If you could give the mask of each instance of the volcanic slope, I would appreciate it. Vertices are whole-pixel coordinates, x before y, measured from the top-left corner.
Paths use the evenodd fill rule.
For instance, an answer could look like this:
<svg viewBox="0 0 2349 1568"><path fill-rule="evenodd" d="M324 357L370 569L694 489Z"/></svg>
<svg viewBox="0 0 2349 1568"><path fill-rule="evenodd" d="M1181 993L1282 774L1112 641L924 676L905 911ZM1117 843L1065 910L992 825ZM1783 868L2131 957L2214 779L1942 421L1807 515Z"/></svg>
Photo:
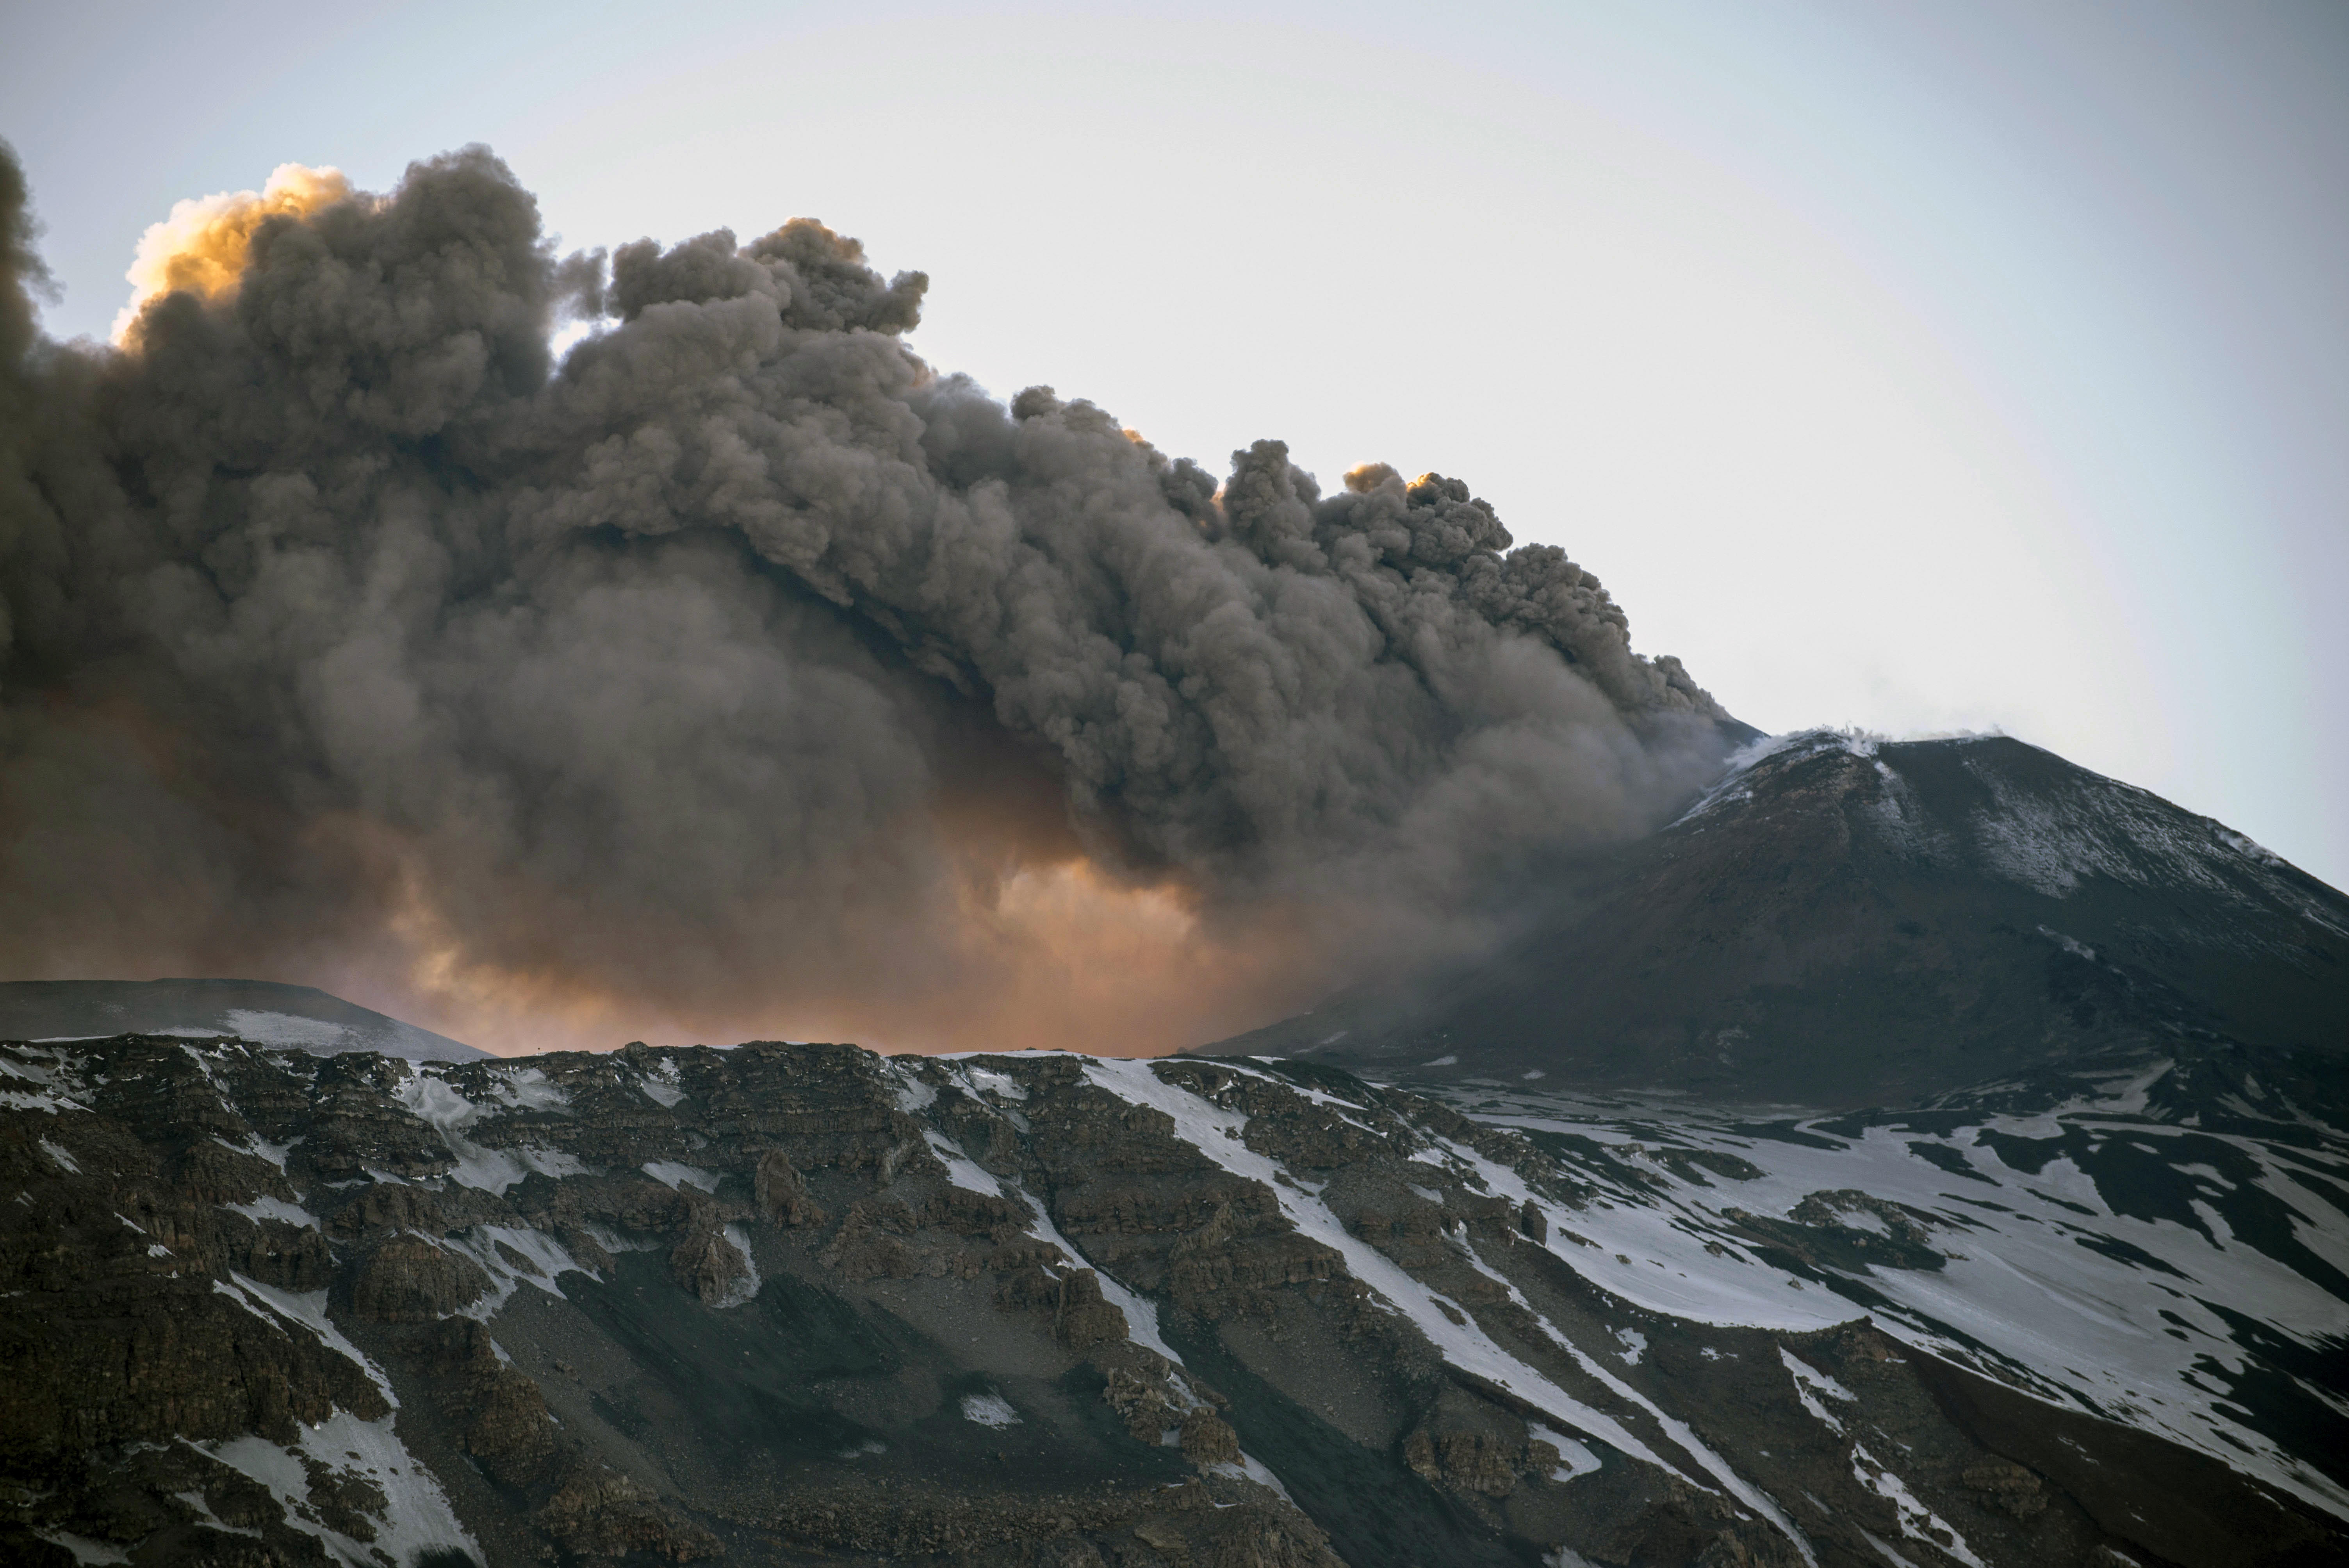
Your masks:
<svg viewBox="0 0 2349 1568"><path fill-rule="evenodd" d="M163 979L150 981L63 980L0 982L0 1038L47 1039L100 1038L129 1032L201 1037L224 1037L324 1053L362 1049L417 1060L481 1060L489 1053L307 986L262 981L229 979Z"/></svg>
<svg viewBox="0 0 2349 1568"><path fill-rule="evenodd" d="M2303 1070L2338 1072L2349 1057L2349 898L2221 825L2009 738L1890 743L1822 730L1756 743L1701 802L1660 834L1557 872L1499 950L1451 970L1381 982L1339 995L1309 1014L1197 1051L1308 1057L1409 1081L1537 1080L1816 1106L1899 1105L1983 1081L2094 1061L2156 1060L2184 1041L2292 1054Z"/></svg>
<svg viewBox="0 0 2349 1568"><path fill-rule="evenodd" d="M1470 1086L1450 1105L1307 1064L1018 1056L886 1059L851 1047L764 1045L445 1064L129 1035L1 1047L0 1413L0 1555L13 1563L334 1563L393 1568L554 1562L1299 1568L1523 1563L1816 1565L2305 1564L2344 1561L2349 1465L2338 1397L2349 1324L2349 1137L2275 1083L2184 1062L2048 1103L1837 1119L1668 1114Z"/></svg>

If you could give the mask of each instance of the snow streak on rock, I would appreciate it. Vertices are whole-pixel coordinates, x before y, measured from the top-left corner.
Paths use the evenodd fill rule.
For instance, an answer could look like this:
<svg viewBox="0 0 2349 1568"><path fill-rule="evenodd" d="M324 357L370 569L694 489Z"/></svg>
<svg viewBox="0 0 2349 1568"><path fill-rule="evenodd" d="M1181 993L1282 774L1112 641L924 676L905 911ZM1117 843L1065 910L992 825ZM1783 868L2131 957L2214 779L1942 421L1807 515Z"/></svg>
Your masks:
<svg viewBox="0 0 2349 1568"><path fill-rule="evenodd" d="M2349 1132L2309 1125L2286 1106L2224 1130L2182 1122L2155 1101L2161 1067L2033 1115L1958 1110L1764 1121L1651 1104L1594 1103L1470 1085L1449 1097L1477 1119L1536 1132L1594 1191L1588 1207L1555 1213L1551 1248L1601 1286L1658 1312L1714 1323L1801 1329L1866 1314L1889 1334L2040 1397L2159 1433L2349 1518L2349 1481L2282 1446L2293 1403L2330 1404L2326 1390L2275 1363L2271 1339L2313 1356L2349 1341L2349 1219L2332 1196L2349 1175ZM1794 1371L1808 1408L1827 1387L1806 1368Z"/></svg>

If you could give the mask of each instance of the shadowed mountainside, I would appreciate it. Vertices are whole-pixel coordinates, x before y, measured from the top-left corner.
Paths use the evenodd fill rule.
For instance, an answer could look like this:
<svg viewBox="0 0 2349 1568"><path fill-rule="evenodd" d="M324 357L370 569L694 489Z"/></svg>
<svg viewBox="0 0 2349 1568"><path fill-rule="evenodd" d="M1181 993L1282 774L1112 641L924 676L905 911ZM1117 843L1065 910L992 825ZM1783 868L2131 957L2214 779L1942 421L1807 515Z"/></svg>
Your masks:
<svg viewBox="0 0 2349 1568"><path fill-rule="evenodd" d="M885 1059L850 1047L768 1045L445 1064L137 1036L1 1049L0 1258L0 1557L41 1568L102 1562L416 1568L518 1564L894 1563L947 1568L1375 1568L1549 1563L1841 1568L1910 1563L2272 1568L2343 1561L2349 1437L2333 1404L2349 1295L2335 1267L2349 1144L2255 1085L2190 1063L2049 1109L1743 1122L1485 1092L1455 1107L1309 1066L1024 1056Z"/></svg>
<svg viewBox="0 0 2349 1568"><path fill-rule="evenodd" d="M2130 1060L2193 1040L2299 1054L2312 1071L2349 1056L2349 898L2211 820L2005 737L1880 744L1823 731L1769 742L1665 831L1561 874L1517 935L1473 965L1357 987L1303 1015L1196 1052L1309 1057L1385 1077L1435 1082L1482 1077L1826 1106L1908 1103L1969 1084L2098 1059Z"/></svg>

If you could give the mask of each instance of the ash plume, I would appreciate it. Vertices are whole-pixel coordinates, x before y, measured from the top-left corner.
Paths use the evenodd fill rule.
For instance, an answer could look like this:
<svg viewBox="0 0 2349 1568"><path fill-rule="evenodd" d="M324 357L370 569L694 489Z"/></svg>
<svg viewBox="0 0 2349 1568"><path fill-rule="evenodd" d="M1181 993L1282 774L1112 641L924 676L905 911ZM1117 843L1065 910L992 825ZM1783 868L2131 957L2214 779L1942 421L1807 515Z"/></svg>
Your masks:
<svg viewBox="0 0 2349 1568"><path fill-rule="evenodd" d="M42 340L28 295L42 281L19 168L0 165L0 966L15 977L208 972L304 979L486 1044L626 1037L613 1029L857 1035L889 1046L1164 1047L1255 1024L1358 970L1458 938L1479 888L1532 852L1642 833L1716 766L1736 727L1672 660L1635 655L1620 608L1558 549L1522 547L1461 481L1367 465L1326 496L1274 440L1236 453L1226 479L1158 451L1097 407L1035 387L1003 403L909 351L926 279L874 271L856 242L802 218L744 244L729 232L563 258L505 166L477 147L415 165L388 196L289 165L262 195L184 206L140 257L150 289L110 347ZM566 317L599 325L557 363L549 338Z"/></svg>

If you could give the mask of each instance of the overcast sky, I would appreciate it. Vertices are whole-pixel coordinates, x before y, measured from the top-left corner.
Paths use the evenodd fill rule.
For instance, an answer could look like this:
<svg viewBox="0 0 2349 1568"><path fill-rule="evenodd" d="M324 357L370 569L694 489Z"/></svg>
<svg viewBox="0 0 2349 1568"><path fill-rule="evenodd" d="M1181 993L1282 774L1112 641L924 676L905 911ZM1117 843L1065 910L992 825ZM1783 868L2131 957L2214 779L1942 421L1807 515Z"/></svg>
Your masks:
<svg viewBox="0 0 2349 1568"><path fill-rule="evenodd" d="M877 264L933 276L917 351L1006 395L1040 381L1102 404L1164 448L1221 469L1231 448L1278 436L1327 483L1366 459L1464 477L1525 540L1559 543L1619 593L1641 651L1675 654L1737 714L1769 729L1846 722L1895 734L1997 727L2224 820L2338 886L2349 877L2349 5L1859 3L1821 5L975 6L316 5L9 6L0 15L0 131L25 158L60 293L47 317L57 335L103 335L129 292L122 276L142 231L182 198L260 186L280 161L337 165L366 189L388 189L409 160L476 140L505 156L569 247L819 218L865 240Z"/></svg>

